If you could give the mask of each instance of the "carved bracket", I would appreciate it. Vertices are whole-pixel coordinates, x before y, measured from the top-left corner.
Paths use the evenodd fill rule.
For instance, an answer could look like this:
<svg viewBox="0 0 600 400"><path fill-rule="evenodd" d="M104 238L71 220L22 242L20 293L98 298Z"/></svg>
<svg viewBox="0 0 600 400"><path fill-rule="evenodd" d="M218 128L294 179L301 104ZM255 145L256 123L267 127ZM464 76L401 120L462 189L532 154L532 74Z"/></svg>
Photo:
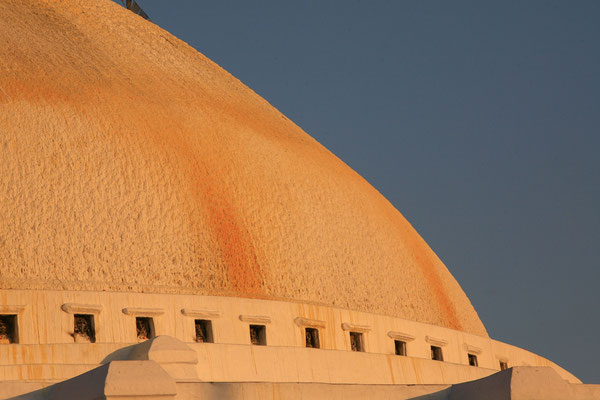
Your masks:
<svg viewBox="0 0 600 400"><path fill-rule="evenodd" d="M61 306L62 311L71 314L99 314L102 310L102 305L90 304L66 303Z"/></svg>
<svg viewBox="0 0 600 400"><path fill-rule="evenodd" d="M221 314L219 311L207 310L195 309L183 308L185 309L181 309L181 312L184 316L193 318L204 319L212 319L219 318Z"/></svg>
<svg viewBox="0 0 600 400"><path fill-rule="evenodd" d="M371 327L366 325L361 325L346 323L342 323L341 328L345 331L361 332L364 333L371 331Z"/></svg>
<svg viewBox="0 0 600 400"><path fill-rule="evenodd" d="M464 343L464 347L467 352L473 354L478 354L482 353L482 349L479 347L473 346L466 343Z"/></svg>
<svg viewBox="0 0 600 400"><path fill-rule="evenodd" d="M294 321L299 327L308 327L321 328L325 328L326 326L326 322L324 321L312 319L305 318L301 317L298 317L294 319Z"/></svg>
<svg viewBox="0 0 600 400"><path fill-rule="evenodd" d="M448 345L448 341L443 339L434 338L429 336L426 336L425 338L426 342L436 346L443 347L447 345Z"/></svg>
<svg viewBox="0 0 600 400"><path fill-rule="evenodd" d="M412 341L416 339L416 337L412 335L396 331L388 331L387 335L392 339L401 341L408 342Z"/></svg>
<svg viewBox="0 0 600 400"><path fill-rule="evenodd" d="M0 314L19 314L23 312L27 306L23 305L0 305Z"/></svg>
<svg viewBox="0 0 600 400"><path fill-rule="evenodd" d="M159 316L163 315L165 311L161 308L151 308L131 307L121 309L123 313L130 316L147 316L145 317Z"/></svg>
<svg viewBox="0 0 600 400"><path fill-rule="evenodd" d="M256 316L250 315L239 315L239 317L240 321L255 324L267 324L271 323L271 318L268 316L264 316L260 315Z"/></svg>

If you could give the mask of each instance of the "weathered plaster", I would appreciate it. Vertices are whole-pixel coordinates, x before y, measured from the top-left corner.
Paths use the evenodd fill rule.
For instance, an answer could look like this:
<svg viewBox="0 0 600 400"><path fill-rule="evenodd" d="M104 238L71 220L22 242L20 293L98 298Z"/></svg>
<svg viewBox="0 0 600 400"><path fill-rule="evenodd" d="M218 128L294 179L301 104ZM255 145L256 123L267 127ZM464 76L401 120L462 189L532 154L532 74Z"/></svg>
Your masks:
<svg viewBox="0 0 600 400"><path fill-rule="evenodd" d="M310 302L390 315L483 335L487 334L473 307L449 271L402 215L361 177L246 86L192 48L155 25L136 16L110 1L65 0L29 1L7 0L0 2L0 86L7 95L0 95L0 287L19 289L57 289L226 295Z"/></svg>

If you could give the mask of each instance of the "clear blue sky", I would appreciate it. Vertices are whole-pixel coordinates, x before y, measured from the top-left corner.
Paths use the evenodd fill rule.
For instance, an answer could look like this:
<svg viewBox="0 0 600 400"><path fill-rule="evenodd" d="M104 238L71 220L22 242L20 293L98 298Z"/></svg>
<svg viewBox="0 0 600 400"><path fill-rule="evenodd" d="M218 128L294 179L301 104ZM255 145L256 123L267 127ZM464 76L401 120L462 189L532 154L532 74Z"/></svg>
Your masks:
<svg viewBox="0 0 600 400"><path fill-rule="evenodd" d="M588 383L600 383L598 335L600 331L600 129L600 1L350 1L182 1L138 0L154 22L202 52L245 83L362 175L401 211L442 259L467 293L491 336L550 358Z"/></svg>

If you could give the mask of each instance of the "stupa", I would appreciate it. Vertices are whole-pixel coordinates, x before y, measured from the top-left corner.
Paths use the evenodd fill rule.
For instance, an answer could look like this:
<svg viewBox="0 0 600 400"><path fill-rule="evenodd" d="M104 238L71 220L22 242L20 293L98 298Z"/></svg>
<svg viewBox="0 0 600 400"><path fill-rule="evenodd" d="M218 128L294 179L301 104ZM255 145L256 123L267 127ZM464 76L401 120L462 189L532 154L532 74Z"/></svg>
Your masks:
<svg viewBox="0 0 600 400"><path fill-rule="evenodd" d="M348 398L414 398L427 395L468 398L474 387L518 387L519 375L536 388L536 379L548 381L573 398L596 398L600 392L545 358L490 338L472 305L451 273L399 211L360 176L254 92L197 51L159 27L108 0L2 0L0 7L0 210L0 398L115 398Z"/></svg>

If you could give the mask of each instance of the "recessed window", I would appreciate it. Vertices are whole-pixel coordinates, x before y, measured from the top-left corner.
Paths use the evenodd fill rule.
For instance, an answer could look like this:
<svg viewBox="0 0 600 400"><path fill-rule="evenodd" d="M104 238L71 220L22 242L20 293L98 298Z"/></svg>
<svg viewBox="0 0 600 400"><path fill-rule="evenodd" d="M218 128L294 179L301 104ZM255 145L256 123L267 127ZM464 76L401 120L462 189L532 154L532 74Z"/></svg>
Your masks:
<svg viewBox="0 0 600 400"><path fill-rule="evenodd" d="M151 339L155 336L155 334L153 318L149 317L136 317L136 324L137 338L141 341Z"/></svg>
<svg viewBox="0 0 600 400"><path fill-rule="evenodd" d="M359 332L349 332L350 337L351 351L364 352L363 334Z"/></svg>
<svg viewBox="0 0 600 400"><path fill-rule="evenodd" d="M18 343L17 315L0 315L0 344L9 344Z"/></svg>
<svg viewBox="0 0 600 400"><path fill-rule="evenodd" d="M265 345L267 344L266 337L266 329L265 325L249 325L250 337L251 344L256 345Z"/></svg>
<svg viewBox="0 0 600 400"><path fill-rule="evenodd" d="M474 366L477 367L478 365L478 360L476 355L472 354L468 354L468 361L470 366Z"/></svg>
<svg viewBox="0 0 600 400"><path fill-rule="evenodd" d="M76 343L93 343L96 341L95 334L94 317L90 314L74 314L74 332L73 336Z"/></svg>
<svg viewBox="0 0 600 400"><path fill-rule="evenodd" d="M305 331L305 339L306 347L311 348L320 348L319 335L319 330L315 328L306 328Z"/></svg>
<svg viewBox="0 0 600 400"><path fill-rule="evenodd" d="M196 342L207 343L213 343L212 322L209 320L195 320L195 324Z"/></svg>
<svg viewBox="0 0 600 400"><path fill-rule="evenodd" d="M394 340L395 346L395 354L398 355L405 356L407 355L406 346L406 342L398 340Z"/></svg>
<svg viewBox="0 0 600 400"><path fill-rule="evenodd" d="M506 361L500 361L500 370L507 370L508 368L508 362Z"/></svg>
<svg viewBox="0 0 600 400"><path fill-rule="evenodd" d="M442 348L440 347L435 346L431 346L431 358L432 360L443 361L443 355Z"/></svg>

